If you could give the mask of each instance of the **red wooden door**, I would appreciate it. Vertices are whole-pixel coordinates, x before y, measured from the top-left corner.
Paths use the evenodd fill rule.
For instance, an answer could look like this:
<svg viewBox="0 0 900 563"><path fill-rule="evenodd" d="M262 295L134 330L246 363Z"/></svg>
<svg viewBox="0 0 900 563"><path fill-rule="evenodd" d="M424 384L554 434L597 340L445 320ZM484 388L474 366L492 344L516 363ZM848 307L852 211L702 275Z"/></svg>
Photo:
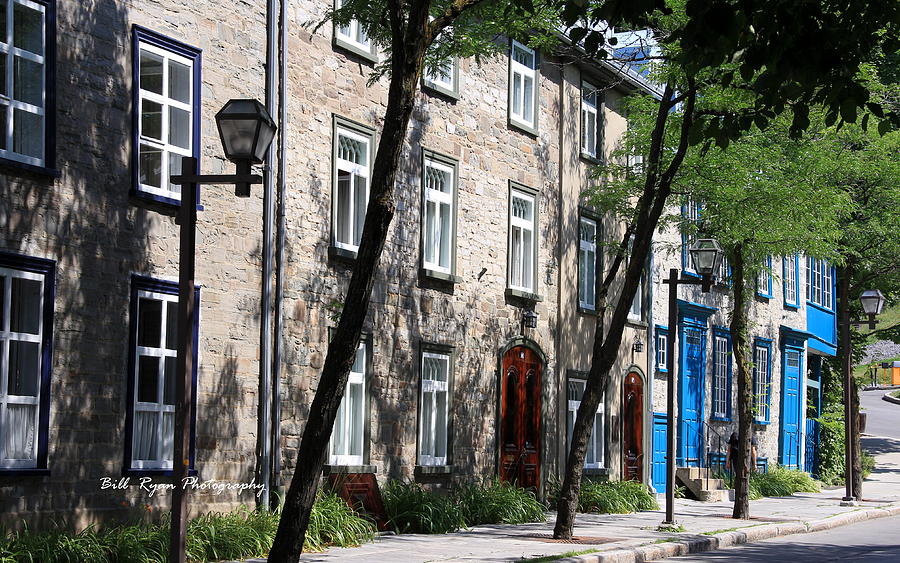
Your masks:
<svg viewBox="0 0 900 563"><path fill-rule="evenodd" d="M514 482L522 487L537 488L540 482L541 382L542 364L536 352L523 346L518 346L507 351L502 358L500 440L500 478L505 481Z"/></svg>
<svg viewBox="0 0 900 563"><path fill-rule="evenodd" d="M632 372L627 375L623 387L623 470L624 480L634 480L643 482L643 385L641 377L637 374Z"/></svg>

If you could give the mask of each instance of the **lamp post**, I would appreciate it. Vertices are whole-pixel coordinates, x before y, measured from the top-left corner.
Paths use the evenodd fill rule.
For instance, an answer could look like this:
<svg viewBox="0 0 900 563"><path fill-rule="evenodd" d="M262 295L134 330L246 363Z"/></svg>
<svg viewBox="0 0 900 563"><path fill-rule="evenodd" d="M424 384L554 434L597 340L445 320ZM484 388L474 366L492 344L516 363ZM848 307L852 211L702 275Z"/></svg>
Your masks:
<svg viewBox="0 0 900 563"><path fill-rule="evenodd" d="M851 386L853 382L852 375L852 348L850 340L850 326L868 325L869 329L875 329L877 322L875 318L882 311L885 301L883 294L877 289L864 290L859 298L867 320L850 319L849 292L850 288L849 271L845 268L841 276L840 317L841 343L843 358L845 432L845 496L841 500L841 505L848 506L855 505L856 500L853 489L854 443L858 427L858 420L853 415Z"/></svg>
<svg viewBox="0 0 900 563"><path fill-rule="evenodd" d="M251 165L261 163L276 130L274 122L262 104L255 100L233 99L215 116L226 157L236 164L236 175L200 175L196 157L182 157L182 175L172 175L170 182L182 186L181 203L177 218L180 228L178 326L173 467L174 483L170 535L170 563L183 563L185 559L187 496L185 485L190 463L190 431L192 416L192 365L194 350L192 327L195 314L194 285L195 259L195 238L199 184L234 184L237 197L249 197L251 184L262 184L262 176L251 174Z"/></svg>
<svg viewBox="0 0 900 563"><path fill-rule="evenodd" d="M667 392L667 441L666 472L667 476L666 491L666 514L663 525L675 525L674 514L675 459L675 425L674 421L675 391L674 359L677 335L677 289L679 285L700 285L703 293L708 293L712 285L712 274L717 271L723 255L722 249L714 239L700 239L688 250L696 272L701 275L700 279L679 277L679 270L675 268L670 269L669 278L662 281L669 286L668 313L669 334L666 347L666 368L668 373Z"/></svg>

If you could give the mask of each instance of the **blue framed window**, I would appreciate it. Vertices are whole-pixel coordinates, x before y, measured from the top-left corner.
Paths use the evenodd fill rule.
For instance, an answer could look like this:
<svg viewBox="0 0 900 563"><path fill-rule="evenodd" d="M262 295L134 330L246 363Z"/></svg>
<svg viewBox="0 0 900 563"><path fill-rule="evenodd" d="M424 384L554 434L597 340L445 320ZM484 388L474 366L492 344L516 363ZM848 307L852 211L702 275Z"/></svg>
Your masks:
<svg viewBox="0 0 900 563"><path fill-rule="evenodd" d="M55 283L55 262L0 251L0 472L47 473L50 384L52 356L53 310Z"/></svg>
<svg viewBox="0 0 900 563"><path fill-rule="evenodd" d="M133 167L133 193L139 197L167 204L179 205L181 198L181 186L173 184L168 179L173 175L181 173L181 161L184 156L199 158L200 130L201 50L135 25L133 31Z"/></svg>
<svg viewBox="0 0 900 563"><path fill-rule="evenodd" d="M834 269L827 261L810 257L806 257L806 298L807 302L829 310L834 310Z"/></svg>
<svg viewBox="0 0 900 563"><path fill-rule="evenodd" d="M716 327L713 333L713 367L712 390L712 418L719 420L731 420L732 372L732 350L730 334L726 329Z"/></svg>
<svg viewBox="0 0 900 563"><path fill-rule="evenodd" d="M3 65L3 76L0 80L0 122L3 128L0 134L0 158L15 166L28 169L45 170L53 167L55 155L55 101L56 5L54 0L1 0L0 7L4 22L0 25L0 59Z"/></svg>
<svg viewBox="0 0 900 563"><path fill-rule="evenodd" d="M792 307L799 307L799 293L800 289L799 278L799 262L798 255L794 254L783 257L783 273L782 277L783 283L783 296L785 306Z"/></svg>
<svg viewBox="0 0 900 563"><path fill-rule="evenodd" d="M688 229L688 223L698 225L701 217L702 207L699 203L692 199L688 199L683 204L681 210L684 226L682 230L682 269L685 274L697 276L690 257L689 250L696 240L697 236L693 229Z"/></svg>
<svg viewBox="0 0 900 563"><path fill-rule="evenodd" d="M128 372L125 454L125 474L158 474L170 472L173 464L178 302L178 283L134 275L131 280L130 341ZM193 321L194 354L192 360L192 382L194 411L196 411L197 366L198 362L199 286L195 291L195 313ZM190 468L194 463L194 444L195 420L191 419Z"/></svg>
<svg viewBox="0 0 900 563"><path fill-rule="evenodd" d="M770 255L766 257L763 269L761 269L757 275L756 284L757 295L768 299L772 297L773 293L772 264L772 256Z"/></svg>
<svg viewBox="0 0 900 563"><path fill-rule="evenodd" d="M753 400L754 422L760 424L768 424L770 420L771 386L771 354L772 344L770 340L758 338L754 340L753 355L753 384L754 396Z"/></svg>
<svg viewBox="0 0 900 563"><path fill-rule="evenodd" d="M655 358L656 370L661 373L667 373L667 361L669 332L667 328L656 324L655 331Z"/></svg>

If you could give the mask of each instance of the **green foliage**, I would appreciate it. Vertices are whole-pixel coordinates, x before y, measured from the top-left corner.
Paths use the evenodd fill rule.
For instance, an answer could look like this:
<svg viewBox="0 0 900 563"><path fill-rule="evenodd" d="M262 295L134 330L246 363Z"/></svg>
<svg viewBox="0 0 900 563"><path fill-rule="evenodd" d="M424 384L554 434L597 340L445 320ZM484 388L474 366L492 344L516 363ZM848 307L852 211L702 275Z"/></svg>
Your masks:
<svg viewBox="0 0 900 563"><path fill-rule="evenodd" d="M483 484L468 484L451 493L430 492L417 483L388 482L382 491L385 508L389 519L399 533L446 533L481 524L516 524L530 522L542 522L545 518L545 508L531 492L517 486L494 479Z"/></svg>
<svg viewBox="0 0 900 563"><path fill-rule="evenodd" d="M805 472L797 470L792 470L776 465L764 473L751 473L750 480L750 488L751 498L782 496L789 496L799 492L819 492L820 488L816 481Z"/></svg>
<svg viewBox="0 0 900 563"><path fill-rule="evenodd" d="M0 563L84 563L164 563L168 560L169 540L169 524L166 518L159 524L117 525L98 532L92 526L76 534L60 529L35 532L27 530L0 538ZM190 521L187 528L187 558L192 561L214 561L266 556L277 531L280 512L263 512L242 507L234 512L204 514ZM372 523L360 517L335 494L320 494L314 504L304 550L321 550L331 545L353 546L374 539L375 529Z"/></svg>
<svg viewBox="0 0 900 563"><path fill-rule="evenodd" d="M861 462L863 477L864 478L868 477L874 469L876 464L875 458L870 454L863 449L861 457Z"/></svg>
<svg viewBox="0 0 900 563"><path fill-rule="evenodd" d="M584 479L581 484L577 509L580 512L621 514L660 509L656 499L649 491L646 485L636 481L602 481L590 479ZM551 502L555 504L559 491L559 485L551 482L549 495Z"/></svg>
<svg viewBox="0 0 900 563"><path fill-rule="evenodd" d="M843 405L835 400L826 404L824 411L821 416L817 419L820 423L818 473L819 480L827 485L836 485L844 483L845 454L844 437L844 420Z"/></svg>

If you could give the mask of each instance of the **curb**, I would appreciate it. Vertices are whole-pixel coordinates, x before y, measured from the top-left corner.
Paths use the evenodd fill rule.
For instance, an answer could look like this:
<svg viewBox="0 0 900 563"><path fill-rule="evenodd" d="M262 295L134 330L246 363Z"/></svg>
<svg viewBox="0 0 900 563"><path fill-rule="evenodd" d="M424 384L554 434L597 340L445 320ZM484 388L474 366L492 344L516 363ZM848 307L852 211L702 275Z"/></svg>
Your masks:
<svg viewBox="0 0 900 563"><path fill-rule="evenodd" d="M810 522L800 522L772 524L748 527L742 530L724 532L708 536L694 536L688 539L654 544L628 549L619 549L555 560L564 563L641 563L670 557L697 553L759 541L776 537L822 531L871 519L900 515L900 505L889 506L848 512Z"/></svg>
<svg viewBox="0 0 900 563"><path fill-rule="evenodd" d="M893 391L889 391L882 396L882 399L885 401L897 404L900 404L900 399L890 396Z"/></svg>

